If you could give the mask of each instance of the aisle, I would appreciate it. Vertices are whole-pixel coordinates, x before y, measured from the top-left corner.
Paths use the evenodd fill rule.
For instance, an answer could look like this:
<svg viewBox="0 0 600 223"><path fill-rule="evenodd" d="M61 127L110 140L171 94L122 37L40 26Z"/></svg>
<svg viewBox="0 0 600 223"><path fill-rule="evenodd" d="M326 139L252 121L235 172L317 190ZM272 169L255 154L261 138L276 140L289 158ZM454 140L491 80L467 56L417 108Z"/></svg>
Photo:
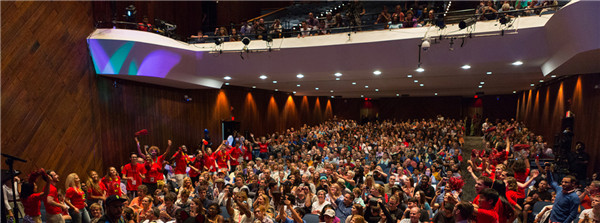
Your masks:
<svg viewBox="0 0 600 223"><path fill-rule="evenodd" d="M476 196L474 187L475 181L467 171L467 160L469 160L471 156L471 151L474 149L481 150L479 149L484 148L483 138L480 136L466 136L465 139L465 143L462 149L462 153L464 162L461 165L461 176L463 176L465 183L461 200L468 201L472 201Z"/></svg>

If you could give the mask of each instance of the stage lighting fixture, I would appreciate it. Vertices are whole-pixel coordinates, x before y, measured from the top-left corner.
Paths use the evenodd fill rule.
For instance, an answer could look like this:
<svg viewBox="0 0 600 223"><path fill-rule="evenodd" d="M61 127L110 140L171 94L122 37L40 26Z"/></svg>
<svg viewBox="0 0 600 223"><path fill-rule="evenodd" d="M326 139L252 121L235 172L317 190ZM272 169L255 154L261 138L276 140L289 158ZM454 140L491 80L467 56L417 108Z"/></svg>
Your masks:
<svg viewBox="0 0 600 223"><path fill-rule="evenodd" d="M460 29L464 29L475 24L476 23L476 19L474 18L470 18L463 20L459 23L459 27Z"/></svg>
<svg viewBox="0 0 600 223"><path fill-rule="evenodd" d="M435 25L441 29L444 29L446 26L444 20L444 14L438 14L435 20Z"/></svg>
<svg viewBox="0 0 600 223"><path fill-rule="evenodd" d="M247 37L245 37L242 39L242 43L246 46L248 46L251 40Z"/></svg>
<svg viewBox="0 0 600 223"><path fill-rule="evenodd" d="M216 38L215 41L215 43L217 46L222 44L224 42L222 38Z"/></svg>
<svg viewBox="0 0 600 223"><path fill-rule="evenodd" d="M270 35L266 35L266 37L265 41L269 43L272 42L273 42L273 37Z"/></svg>
<svg viewBox="0 0 600 223"><path fill-rule="evenodd" d="M500 24L505 25L511 21L510 17L509 17L506 15L502 16L501 16L499 20Z"/></svg>
<svg viewBox="0 0 600 223"><path fill-rule="evenodd" d="M136 10L135 6L133 5L129 5L129 6L125 8L126 12L126 17L131 18L135 16L137 11Z"/></svg>

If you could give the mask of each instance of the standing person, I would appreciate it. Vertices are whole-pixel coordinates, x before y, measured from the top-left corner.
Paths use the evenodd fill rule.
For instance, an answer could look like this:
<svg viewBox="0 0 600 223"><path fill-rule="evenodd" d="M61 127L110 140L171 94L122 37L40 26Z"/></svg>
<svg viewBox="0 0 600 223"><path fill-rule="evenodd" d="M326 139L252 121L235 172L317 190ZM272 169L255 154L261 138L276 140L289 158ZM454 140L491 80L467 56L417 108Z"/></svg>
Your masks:
<svg viewBox="0 0 600 223"><path fill-rule="evenodd" d="M366 14L366 11L363 6L361 2L357 0L355 0L355 1L351 3L348 9L347 15L350 21L350 26L355 26L355 27L361 26L361 16ZM360 27L359 28L358 30L360 30Z"/></svg>
<svg viewBox="0 0 600 223"><path fill-rule="evenodd" d="M575 190L576 179L573 175L569 175L563 178L561 184L563 186L558 186L557 182L554 181L552 174L549 174L549 178L551 179L551 185L555 191L556 195L553 207L550 216L550 222L571 222L576 219L578 212L577 210L579 206L580 202L579 198Z"/></svg>
<svg viewBox="0 0 600 223"><path fill-rule="evenodd" d="M216 153L213 153L211 148L208 145L208 141L207 141L203 139L203 142L201 146L201 150L204 154L204 161L205 169L206 169L212 174L216 174L217 170L216 157Z"/></svg>
<svg viewBox="0 0 600 223"><path fill-rule="evenodd" d="M260 142L257 142L255 139L253 134L251 133L250 135L252 139L255 144L258 144L259 148L259 154L258 154L261 159L264 160L268 159L269 145L269 144L271 141L271 139L267 140L265 136L261 137Z"/></svg>
<svg viewBox="0 0 600 223"><path fill-rule="evenodd" d="M106 189L107 193L108 196L115 195L122 196L122 192L120 183L121 179L117 172L115 167L109 167L109 169L107 175L102 178L101 181L104 185Z"/></svg>
<svg viewBox="0 0 600 223"><path fill-rule="evenodd" d="M2 190L4 201L3 205L7 208L8 212L8 216L12 217L16 220L16 217L21 218L24 216L24 211L23 205L19 196L21 189L21 180L15 176L13 180L7 180L2 186ZM16 200L12 200L14 195L14 198ZM15 208L15 201L17 206ZM13 182L13 185L10 183Z"/></svg>
<svg viewBox="0 0 600 223"><path fill-rule="evenodd" d="M82 223L80 222L88 223L90 222L90 218L88 213L85 207L87 206L85 199L85 192L81 188L81 183L80 179L76 173L72 173L67 176L65 184L66 186L65 203L70 207L69 214L72 218L72 222L77 223Z"/></svg>
<svg viewBox="0 0 600 223"><path fill-rule="evenodd" d="M159 176L162 176L162 172L158 171L161 167L161 166L155 163L149 155L148 154L145 158L144 167L145 171L145 176L142 180L142 184L146 186L148 189L149 193L151 193L155 192L158 187L157 183L158 181ZM138 187L138 192L139 190L139 185Z"/></svg>
<svg viewBox="0 0 600 223"><path fill-rule="evenodd" d="M48 182L50 184L49 189L48 195L45 202L46 214L46 218L47 222L52 223L64 223L64 218L63 220L62 214L63 210L68 210L70 207L65 204L63 204L59 201L58 192L56 185L59 181L59 175L55 171L50 170L46 171L50 178Z"/></svg>
<svg viewBox="0 0 600 223"><path fill-rule="evenodd" d="M176 181L179 186L182 186L183 182L183 180L186 176L187 163L189 162L189 157L187 154L187 147L183 144L173 156L170 160L174 160L175 164L174 172Z"/></svg>
<svg viewBox="0 0 600 223"><path fill-rule="evenodd" d="M91 204L96 203L101 204L98 202L106 200L107 194L107 190L105 186L101 181L97 173L97 172L93 170L89 172L89 177L87 181L88 191L88 196L86 200L89 207Z"/></svg>
<svg viewBox="0 0 600 223"><path fill-rule="evenodd" d="M229 172L231 169L230 157L228 151L228 147L230 147L226 144L227 142L228 141L224 140L214 153L216 156L216 162L218 167L218 171L221 172L225 171Z"/></svg>
<svg viewBox="0 0 600 223"><path fill-rule="evenodd" d="M172 141L168 139L168 146L165 152L161 155L159 155L160 149L156 146L151 146L147 152L148 153L149 153L154 165L157 165L157 171L162 174L157 175L157 183L159 187L165 184L164 177L162 173L164 165L166 155L170 152L172 145ZM146 161L146 154L141 152L140 145L139 141L136 136L135 139L137 145L138 155L145 159Z"/></svg>
<svg viewBox="0 0 600 223"><path fill-rule="evenodd" d="M43 169L33 172L30 174L28 182L23 183L21 187L21 198L24 209L25 216L23 217L25 222L29 222L42 223L41 214L41 202L49 192L50 183L48 183L48 177L45 173ZM37 189L37 185L35 182L40 174L46 183L43 192L36 193Z"/></svg>
<svg viewBox="0 0 600 223"><path fill-rule="evenodd" d="M143 165L138 163L138 156L134 153L130 153L130 163L123 166L121 173L122 173L123 179L127 180L126 188L128 193L128 197L135 197L137 194L138 186L142 183L142 179L146 177L144 176L145 172L145 169Z"/></svg>
<svg viewBox="0 0 600 223"><path fill-rule="evenodd" d="M191 160L188 164L190 168L188 174L192 181L192 185L196 186L196 183L199 182L199 178L201 173L205 170L204 161L204 154L201 150L197 150L196 154L194 158L190 159Z"/></svg>
<svg viewBox="0 0 600 223"><path fill-rule="evenodd" d="M128 200L118 195L110 195L105 201L105 214L96 222L109 223L124 223L125 221L123 217L122 218L123 208L124 202Z"/></svg>

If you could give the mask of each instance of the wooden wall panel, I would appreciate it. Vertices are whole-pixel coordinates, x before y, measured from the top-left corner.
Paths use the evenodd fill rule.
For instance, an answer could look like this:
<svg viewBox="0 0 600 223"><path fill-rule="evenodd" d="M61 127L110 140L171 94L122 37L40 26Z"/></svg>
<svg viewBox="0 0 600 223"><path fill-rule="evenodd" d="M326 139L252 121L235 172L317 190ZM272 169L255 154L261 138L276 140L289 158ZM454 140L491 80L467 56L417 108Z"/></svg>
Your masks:
<svg viewBox="0 0 600 223"><path fill-rule="evenodd" d="M541 87L527 91L521 93L518 100L517 116L519 120L524 121L526 125L535 133L544 136L550 145L554 143L554 137L561 131L562 119L568 110L572 111L575 115L574 134L573 142L581 141L586 144L586 152L588 152L591 158L588 168L588 172L591 176L592 171L600 171L600 152L596 148L600 148L600 137L597 136L600 131L600 88L600 74L586 74L584 75L574 75L552 83L548 83Z"/></svg>
<svg viewBox="0 0 600 223"><path fill-rule="evenodd" d="M87 179L86 170L102 168L100 143L97 133L100 129L96 123L94 110L97 103L95 92L89 90L96 88L95 78L87 51L86 38L93 30L90 2L5 2L1 2L2 14L2 105L2 152L27 159L28 164L16 163L15 167L26 174L36 168L42 167L56 170L64 178L71 172L78 173L83 179ZM2 169L7 168L2 161Z"/></svg>

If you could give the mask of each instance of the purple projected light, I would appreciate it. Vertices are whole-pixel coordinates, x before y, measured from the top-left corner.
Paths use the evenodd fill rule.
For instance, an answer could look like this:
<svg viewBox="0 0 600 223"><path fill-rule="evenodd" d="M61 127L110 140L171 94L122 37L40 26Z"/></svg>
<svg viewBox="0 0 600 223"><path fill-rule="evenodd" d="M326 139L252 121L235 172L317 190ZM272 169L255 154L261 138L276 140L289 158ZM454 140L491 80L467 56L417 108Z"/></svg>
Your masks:
<svg viewBox="0 0 600 223"><path fill-rule="evenodd" d="M88 39L88 45L94 62L94 66L97 74L101 73L100 67L104 67L105 65L109 63L110 59L100 44L98 40L94 39Z"/></svg>
<svg viewBox="0 0 600 223"><path fill-rule="evenodd" d="M148 55L148 56L144 58L137 73L138 76L147 76L163 78L167 76L171 69L181 61L181 55L171 52L164 50L156 50Z"/></svg>

